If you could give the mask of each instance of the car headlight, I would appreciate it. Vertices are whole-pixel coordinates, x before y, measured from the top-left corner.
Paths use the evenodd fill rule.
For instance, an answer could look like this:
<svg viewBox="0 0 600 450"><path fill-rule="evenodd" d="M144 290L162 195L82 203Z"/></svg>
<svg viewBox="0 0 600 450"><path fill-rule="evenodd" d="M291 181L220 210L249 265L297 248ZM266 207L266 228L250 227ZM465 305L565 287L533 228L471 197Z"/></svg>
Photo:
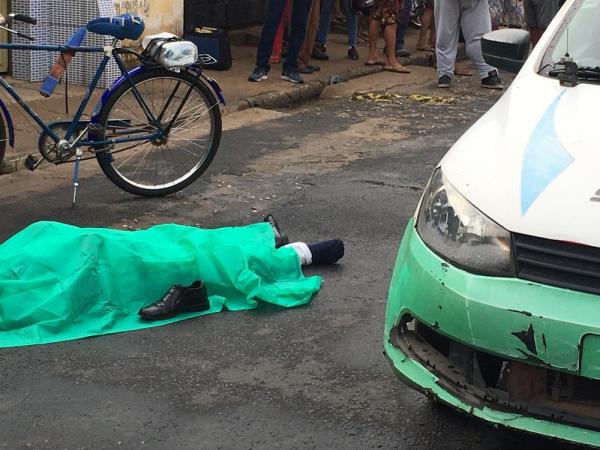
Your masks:
<svg viewBox="0 0 600 450"><path fill-rule="evenodd" d="M509 232L487 217L462 196L447 180L439 168L433 175L423 197L417 220L417 231L426 245L443 258L457 266L471 272L490 275L503 276L515 275L511 255L511 244Z"/></svg>

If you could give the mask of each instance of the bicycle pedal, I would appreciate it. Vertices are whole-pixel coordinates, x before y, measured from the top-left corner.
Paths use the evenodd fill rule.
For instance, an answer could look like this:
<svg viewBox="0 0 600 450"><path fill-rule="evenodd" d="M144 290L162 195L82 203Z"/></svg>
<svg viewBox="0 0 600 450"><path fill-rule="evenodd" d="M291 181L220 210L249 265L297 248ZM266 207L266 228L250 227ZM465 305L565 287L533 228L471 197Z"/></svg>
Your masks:
<svg viewBox="0 0 600 450"><path fill-rule="evenodd" d="M32 155L28 155L24 162L24 165L28 170L33 171L39 166L40 161L37 159Z"/></svg>

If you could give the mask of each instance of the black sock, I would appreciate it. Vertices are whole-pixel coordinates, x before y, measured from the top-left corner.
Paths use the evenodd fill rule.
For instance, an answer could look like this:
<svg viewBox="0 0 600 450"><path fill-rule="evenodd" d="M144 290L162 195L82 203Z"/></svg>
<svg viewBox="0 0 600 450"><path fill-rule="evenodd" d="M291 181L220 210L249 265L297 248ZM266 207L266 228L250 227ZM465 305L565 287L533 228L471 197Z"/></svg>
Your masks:
<svg viewBox="0 0 600 450"><path fill-rule="evenodd" d="M344 256L344 246L343 241L336 239L307 244L312 254L312 264L334 264Z"/></svg>

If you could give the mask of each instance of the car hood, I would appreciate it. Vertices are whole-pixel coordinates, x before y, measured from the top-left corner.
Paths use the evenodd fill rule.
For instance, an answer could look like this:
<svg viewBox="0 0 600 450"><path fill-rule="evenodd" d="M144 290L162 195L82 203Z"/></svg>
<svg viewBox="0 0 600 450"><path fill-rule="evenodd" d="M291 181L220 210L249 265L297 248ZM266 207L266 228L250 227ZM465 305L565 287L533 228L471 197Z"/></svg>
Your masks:
<svg viewBox="0 0 600 450"><path fill-rule="evenodd" d="M581 84L573 88L561 87L557 80L541 76L533 72L522 72L495 106L478 121L453 147L440 163L448 180L471 202L486 215L510 231L552 239L570 241L600 247L600 121L600 85Z"/></svg>

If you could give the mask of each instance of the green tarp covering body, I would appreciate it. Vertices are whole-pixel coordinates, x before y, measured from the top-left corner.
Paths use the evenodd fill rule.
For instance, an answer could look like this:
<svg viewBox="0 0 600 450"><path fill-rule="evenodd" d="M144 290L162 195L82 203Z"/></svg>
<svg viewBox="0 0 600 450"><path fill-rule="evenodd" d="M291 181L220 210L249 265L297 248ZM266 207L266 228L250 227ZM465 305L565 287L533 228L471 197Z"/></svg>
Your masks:
<svg viewBox="0 0 600 450"><path fill-rule="evenodd" d="M141 231L124 231L108 229L80 228L54 222L39 222L30 226L0 245L0 347L41 344L145 328L223 310L240 310L256 308L258 299L288 308L308 303L321 286L320 277L304 278L298 256L292 248L275 249L273 230L267 222L237 228L206 229L170 224L157 226ZM210 310L200 313L184 314L173 319L157 322L143 322L136 313L140 308L160 298L174 284L189 284L198 278L206 283L211 303Z"/></svg>

